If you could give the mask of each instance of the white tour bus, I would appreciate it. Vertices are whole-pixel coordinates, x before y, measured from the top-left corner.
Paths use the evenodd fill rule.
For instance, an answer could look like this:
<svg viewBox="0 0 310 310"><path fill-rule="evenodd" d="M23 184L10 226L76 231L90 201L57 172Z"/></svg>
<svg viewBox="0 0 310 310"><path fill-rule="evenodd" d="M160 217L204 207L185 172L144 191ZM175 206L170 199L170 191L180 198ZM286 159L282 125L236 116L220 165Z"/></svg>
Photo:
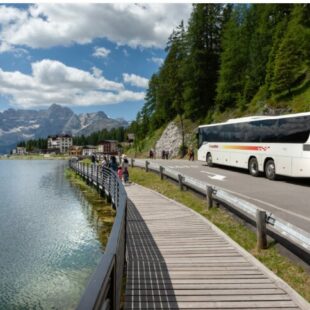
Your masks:
<svg viewBox="0 0 310 310"><path fill-rule="evenodd" d="M223 123L199 126L198 134L199 140L198 160L206 161L209 166L217 164L248 169L250 174L257 177L263 171L267 178L272 180L276 178L276 175L281 175L293 177L310 177L310 112L296 114L277 116L257 116L233 119Z"/></svg>

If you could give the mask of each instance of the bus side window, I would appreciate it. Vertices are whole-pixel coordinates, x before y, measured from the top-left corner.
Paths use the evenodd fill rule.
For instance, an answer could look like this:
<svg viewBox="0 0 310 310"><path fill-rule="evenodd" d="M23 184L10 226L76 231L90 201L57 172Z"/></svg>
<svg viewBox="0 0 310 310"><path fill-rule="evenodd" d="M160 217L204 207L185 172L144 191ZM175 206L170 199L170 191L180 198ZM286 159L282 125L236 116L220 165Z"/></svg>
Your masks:
<svg viewBox="0 0 310 310"><path fill-rule="evenodd" d="M269 143L274 142L278 142L278 131L279 133L278 126L278 120L265 120L261 121L261 142Z"/></svg>
<svg viewBox="0 0 310 310"><path fill-rule="evenodd" d="M304 143L308 140L309 136L310 128L310 117L296 117L294 118L288 118L280 119L279 122L279 142L286 143Z"/></svg>

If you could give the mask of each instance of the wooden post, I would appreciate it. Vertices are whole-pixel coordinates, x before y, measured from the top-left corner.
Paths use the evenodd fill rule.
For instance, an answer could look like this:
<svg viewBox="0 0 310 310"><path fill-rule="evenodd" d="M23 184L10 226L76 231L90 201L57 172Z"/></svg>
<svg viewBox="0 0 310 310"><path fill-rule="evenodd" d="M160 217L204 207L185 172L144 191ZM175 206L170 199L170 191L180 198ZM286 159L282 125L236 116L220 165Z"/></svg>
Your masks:
<svg viewBox="0 0 310 310"><path fill-rule="evenodd" d="M257 248L260 249L266 249L267 247L266 227L266 212L263 210L257 209L256 212L256 219L257 237Z"/></svg>
<svg viewBox="0 0 310 310"><path fill-rule="evenodd" d="M148 172L149 170L148 165L149 167L149 163L147 160L145 163L145 171Z"/></svg>
<svg viewBox="0 0 310 310"><path fill-rule="evenodd" d="M212 208L213 206L213 197L212 199L213 192L213 188L211 186L207 186L207 201L208 209Z"/></svg>
<svg viewBox="0 0 310 310"><path fill-rule="evenodd" d="M162 166L159 167L160 173L160 177L162 181L164 178L164 173L163 175L164 167Z"/></svg>
<svg viewBox="0 0 310 310"><path fill-rule="evenodd" d="M184 187L183 186L183 176L180 174L178 174L178 178L180 190L183 191Z"/></svg>
<svg viewBox="0 0 310 310"><path fill-rule="evenodd" d="M131 158L131 167L134 167L134 160L135 159Z"/></svg>

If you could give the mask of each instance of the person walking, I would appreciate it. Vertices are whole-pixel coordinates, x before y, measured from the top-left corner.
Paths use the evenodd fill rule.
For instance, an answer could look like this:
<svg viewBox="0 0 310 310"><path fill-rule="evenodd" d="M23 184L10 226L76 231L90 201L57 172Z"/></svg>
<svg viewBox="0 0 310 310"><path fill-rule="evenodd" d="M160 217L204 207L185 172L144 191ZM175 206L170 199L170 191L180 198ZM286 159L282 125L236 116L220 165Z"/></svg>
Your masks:
<svg viewBox="0 0 310 310"><path fill-rule="evenodd" d="M189 159L190 161L194 161L194 152L192 148L190 148L189 151Z"/></svg>
<svg viewBox="0 0 310 310"><path fill-rule="evenodd" d="M110 167L113 171L117 172L118 168L118 167L117 163L116 158L115 156L111 156L109 164L109 169Z"/></svg>
<svg viewBox="0 0 310 310"><path fill-rule="evenodd" d="M121 166L119 166L117 172L119 179L122 180L123 178L123 171Z"/></svg>
<svg viewBox="0 0 310 310"><path fill-rule="evenodd" d="M169 150L165 151L165 159L168 160L169 158Z"/></svg>
<svg viewBox="0 0 310 310"><path fill-rule="evenodd" d="M124 182L125 184L129 182L129 174L128 167L126 167L125 169L124 167L123 176Z"/></svg>
<svg viewBox="0 0 310 310"><path fill-rule="evenodd" d="M163 158L161 159L165 159L165 150L162 150L161 156L162 155L161 157Z"/></svg>
<svg viewBox="0 0 310 310"><path fill-rule="evenodd" d="M152 159L153 159L153 154L154 156L152 148L149 152L149 158Z"/></svg>

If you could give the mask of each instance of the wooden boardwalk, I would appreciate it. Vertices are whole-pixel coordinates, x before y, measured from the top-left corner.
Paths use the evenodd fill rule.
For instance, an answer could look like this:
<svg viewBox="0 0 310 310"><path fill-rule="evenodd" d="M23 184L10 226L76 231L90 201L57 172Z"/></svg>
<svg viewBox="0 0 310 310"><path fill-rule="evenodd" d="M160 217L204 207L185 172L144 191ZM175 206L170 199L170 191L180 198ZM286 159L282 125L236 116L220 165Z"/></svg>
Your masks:
<svg viewBox="0 0 310 310"><path fill-rule="evenodd" d="M240 247L205 219L191 210L154 192L137 185L131 185L126 187L130 202L128 207L127 250L127 278L125 304L125 309L309 309L309 304L294 291Z"/></svg>

